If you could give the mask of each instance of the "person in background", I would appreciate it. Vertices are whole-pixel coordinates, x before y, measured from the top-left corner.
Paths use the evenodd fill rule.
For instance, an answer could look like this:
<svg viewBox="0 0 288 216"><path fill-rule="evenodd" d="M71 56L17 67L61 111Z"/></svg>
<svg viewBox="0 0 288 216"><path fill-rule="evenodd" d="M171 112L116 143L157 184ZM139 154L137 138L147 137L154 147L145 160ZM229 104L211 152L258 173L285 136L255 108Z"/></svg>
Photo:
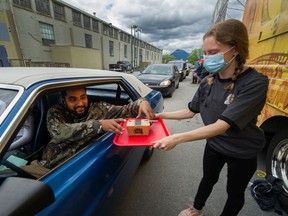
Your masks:
<svg viewBox="0 0 288 216"><path fill-rule="evenodd" d="M203 67L203 65L201 61L198 63L198 65L194 73L193 74L192 83L200 84L199 83L201 82L201 78Z"/></svg>
<svg viewBox="0 0 288 216"><path fill-rule="evenodd" d="M261 129L256 126L257 118L263 108L266 98L266 94L268 86L268 78L251 68L244 66L249 53L248 48L248 35L246 27L241 21L234 19L229 19L214 25L203 37L204 62L204 66L211 74L205 79L200 84L197 91L186 109L172 112L166 112L155 115L158 117L166 119L181 119L192 118L199 112L205 126L199 128L194 130L182 133L174 134L153 142L155 148L166 150L172 149L179 144L203 139L207 140L204 152L203 161L203 175L195 197L193 207L188 208L180 212L179 216L201 216L205 214L203 208L214 186L218 180L220 172L225 164L227 164L227 185L226 189L228 196L227 200L221 213L221 216L233 216L237 215L244 205L244 193L247 186L257 167L257 155L263 148L265 144L265 138Z"/></svg>

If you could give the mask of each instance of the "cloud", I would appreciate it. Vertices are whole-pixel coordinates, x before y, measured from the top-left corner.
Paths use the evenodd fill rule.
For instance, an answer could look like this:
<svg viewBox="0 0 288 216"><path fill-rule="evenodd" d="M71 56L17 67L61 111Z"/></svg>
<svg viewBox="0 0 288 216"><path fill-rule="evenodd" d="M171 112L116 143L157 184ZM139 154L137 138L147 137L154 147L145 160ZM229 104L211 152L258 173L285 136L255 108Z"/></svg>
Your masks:
<svg viewBox="0 0 288 216"><path fill-rule="evenodd" d="M111 23L115 26L131 34L131 25L137 25L141 32L137 33L141 39L163 50L163 54L169 54L178 49L183 49L190 53L193 49L202 47L202 38L204 34L209 28L211 24L212 16L217 1L213 0L207 0L203 1L195 0L163 0L161 1L149 0L80 0L64 0L69 4L79 8L91 14L96 11L96 16L105 21ZM228 6L227 14L228 18L242 19L242 11L237 9L244 9L241 3L245 4L245 0L230 0Z"/></svg>

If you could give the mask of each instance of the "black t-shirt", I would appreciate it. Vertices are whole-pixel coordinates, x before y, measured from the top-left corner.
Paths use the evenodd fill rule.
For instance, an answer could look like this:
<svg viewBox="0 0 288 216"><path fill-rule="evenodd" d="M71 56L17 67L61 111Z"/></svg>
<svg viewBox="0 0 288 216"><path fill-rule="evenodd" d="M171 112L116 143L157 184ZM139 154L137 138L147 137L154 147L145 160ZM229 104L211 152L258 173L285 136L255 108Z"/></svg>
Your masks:
<svg viewBox="0 0 288 216"><path fill-rule="evenodd" d="M241 158L251 158L257 155L257 153L265 146L265 138L261 129L256 126L257 118L261 111L265 103L268 84L268 78L249 67L245 72L239 75L236 82L233 90L227 90L223 89L233 80L229 79L221 79L217 73L212 85L208 85L206 78L200 85L191 102L188 104L188 108L195 113L200 113L205 126L215 122L219 119L224 120L232 127L223 134L207 139L207 144L220 153L230 157Z"/></svg>

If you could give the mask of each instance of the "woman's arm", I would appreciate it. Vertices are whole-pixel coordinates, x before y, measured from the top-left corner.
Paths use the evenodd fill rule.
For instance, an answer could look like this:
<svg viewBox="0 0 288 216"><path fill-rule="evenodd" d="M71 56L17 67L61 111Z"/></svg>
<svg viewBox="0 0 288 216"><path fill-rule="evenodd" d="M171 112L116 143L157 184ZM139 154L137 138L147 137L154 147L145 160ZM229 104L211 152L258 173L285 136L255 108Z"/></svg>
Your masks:
<svg viewBox="0 0 288 216"><path fill-rule="evenodd" d="M191 118L196 114L190 110L188 108L186 109L180 110L172 112L165 112L158 114L156 114L156 118L157 117L165 119L184 119Z"/></svg>
<svg viewBox="0 0 288 216"><path fill-rule="evenodd" d="M177 144L198 140L205 139L216 136L222 134L231 127L230 126L227 122L226 122L222 120L218 120L214 123L194 130L182 133L174 134L170 136L165 137L159 140L153 142L151 142L155 144L152 147L166 150L170 150L174 148Z"/></svg>

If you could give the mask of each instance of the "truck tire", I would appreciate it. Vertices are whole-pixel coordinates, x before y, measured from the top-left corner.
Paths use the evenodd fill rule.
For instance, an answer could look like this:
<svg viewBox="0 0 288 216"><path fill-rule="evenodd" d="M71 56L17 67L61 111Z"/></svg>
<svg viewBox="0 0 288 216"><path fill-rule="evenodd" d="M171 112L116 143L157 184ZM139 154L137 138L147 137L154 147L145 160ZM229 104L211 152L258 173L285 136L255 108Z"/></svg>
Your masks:
<svg viewBox="0 0 288 216"><path fill-rule="evenodd" d="M288 212L288 161L288 129L286 128L278 132L273 136L269 145L268 148L266 155L266 170L267 176L273 175L274 176L283 180L284 182L283 189L284 189L282 193L278 198L280 202L282 208L287 212Z"/></svg>

